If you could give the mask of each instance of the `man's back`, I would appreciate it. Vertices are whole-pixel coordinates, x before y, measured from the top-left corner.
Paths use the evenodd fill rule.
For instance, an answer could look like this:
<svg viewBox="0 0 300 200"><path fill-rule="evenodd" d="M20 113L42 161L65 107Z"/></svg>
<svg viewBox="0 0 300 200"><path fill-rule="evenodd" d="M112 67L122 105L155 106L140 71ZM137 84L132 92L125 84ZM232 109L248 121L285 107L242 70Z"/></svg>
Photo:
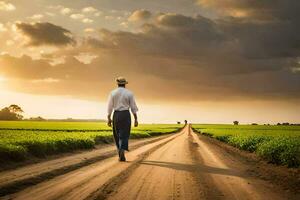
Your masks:
<svg viewBox="0 0 300 200"><path fill-rule="evenodd" d="M133 93L129 90L123 87L119 87L117 88L111 92L109 99L109 101L108 112L110 113L113 111L111 110L120 111L127 110L132 109L130 110L134 113L136 113L138 109L136 105Z"/></svg>

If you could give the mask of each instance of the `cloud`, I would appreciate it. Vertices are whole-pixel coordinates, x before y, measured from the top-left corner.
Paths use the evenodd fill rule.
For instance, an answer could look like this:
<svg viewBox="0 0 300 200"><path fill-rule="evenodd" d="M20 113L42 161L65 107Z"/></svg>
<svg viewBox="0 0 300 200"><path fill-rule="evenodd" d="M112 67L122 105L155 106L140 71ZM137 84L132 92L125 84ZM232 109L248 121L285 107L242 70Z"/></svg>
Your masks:
<svg viewBox="0 0 300 200"><path fill-rule="evenodd" d="M129 26L129 24L126 20L125 22L121 22L120 25L121 26L124 28L128 28Z"/></svg>
<svg viewBox="0 0 300 200"><path fill-rule="evenodd" d="M252 13L254 9L251 7L256 5L259 3L251 1L254 3L252 4L254 5L249 5L250 3L250 1L246 0L239 1L237 0L227 0L223 1L213 0L198 0L199 5L200 5L206 8L211 8L216 12L219 14L228 15L235 17L245 17Z"/></svg>
<svg viewBox="0 0 300 200"><path fill-rule="evenodd" d="M203 57L207 58L204 64L217 71L223 71L218 65L227 66L230 70L224 67L224 71L246 73L253 71L276 69L283 67L289 68L297 63L300 47L299 34L299 27L295 26L293 21L274 21L266 23L241 21L236 19L216 20L212 20L201 16L191 17L175 14L161 14L156 18L154 23L148 23L143 25L140 32L136 33L126 32L113 32L103 29L100 32L103 40L97 43L103 46L125 51L129 50L138 54L152 55L169 57L174 56L192 60L196 63L203 63ZM224 59L227 61L221 64L218 60Z"/></svg>
<svg viewBox="0 0 300 200"><path fill-rule="evenodd" d="M8 30L7 29L4 24L0 23L0 32L4 32Z"/></svg>
<svg viewBox="0 0 300 200"><path fill-rule="evenodd" d="M72 9L65 7L63 8L61 8L60 13L64 15L70 14L72 11Z"/></svg>
<svg viewBox="0 0 300 200"><path fill-rule="evenodd" d="M21 31L25 36L29 38L29 42L26 44L29 46L51 45L56 46L62 46L72 44L76 43L75 42L70 31L59 26L47 22L45 23L36 23L32 24L26 23L17 23L16 25L17 29Z"/></svg>
<svg viewBox="0 0 300 200"><path fill-rule="evenodd" d="M39 20L43 18L45 16L41 14L34 14L33 16L29 17L30 19L35 20Z"/></svg>
<svg viewBox="0 0 300 200"><path fill-rule="evenodd" d="M91 13L99 11L95 8L93 7L92 7L86 7L82 9L82 12L87 13Z"/></svg>
<svg viewBox="0 0 300 200"><path fill-rule="evenodd" d="M215 0L198 0L199 5L206 8L209 8L217 13L221 15L226 15L239 18L249 18L257 20L268 20L289 19L297 17L297 11L300 7L300 2L296 0L275 1L263 0L258 1L248 0L227 0L223 1Z"/></svg>
<svg viewBox="0 0 300 200"><path fill-rule="evenodd" d="M146 20L150 18L152 16L151 12L147 10L141 9L142 10L137 10L132 13L129 17L128 20L130 21L134 21L132 22L137 21Z"/></svg>
<svg viewBox="0 0 300 200"><path fill-rule="evenodd" d="M108 20L112 20L116 18L113 16L108 15L104 17L104 19Z"/></svg>
<svg viewBox="0 0 300 200"><path fill-rule="evenodd" d="M85 18L81 21L84 23L93 23L93 20L89 18Z"/></svg>
<svg viewBox="0 0 300 200"><path fill-rule="evenodd" d="M32 83L57 83L61 80L57 79L50 78L47 78L43 79L38 79L32 80Z"/></svg>
<svg viewBox="0 0 300 200"><path fill-rule="evenodd" d="M4 76L10 78L10 86L17 90L35 93L76 96L76 97L96 99L105 99L107 94L114 86L114 78L121 75L126 77L130 80L130 87L136 92L140 99L152 101L154 96L159 101L189 101L233 99L295 99L300 100L299 56L300 52L299 27L299 15L297 9L280 7L277 1L270 5L263 1L264 6L260 7L255 3L244 7L243 3L248 1L237 1L232 0L228 5L222 4L218 1L211 1L215 4L206 4L212 9L219 10L219 16L213 19L200 16L189 16L173 13L163 13L152 16L150 21L142 21L138 31L115 31L93 27L94 34L86 34L86 38L81 38L77 45L71 48L60 49L48 55L44 55L36 61L27 56L17 57L2 55L0 61L0 69ZM247 9L247 15L236 16L218 9ZM63 56L64 61L53 66L49 64ZM59 82L40 81L34 84L32 80L46 80L50 78ZM256 10L263 9L268 12L262 15Z"/></svg>
<svg viewBox="0 0 300 200"><path fill-rule="evenodd" d="M83 19L85 16L82 14L76 13L78 14L74 14L70 15L71 18L76 20L79 19Z"/></svg>
<svg viewBox="0 0 300 200"><path fill-rule="evenodd" d="M96 17L98 17L104 14L100 11L97 12L93 15Z"/></svg>
<svg viewBox="0 0 300 200"><path fill-rule="evenodd" d="M95 29L91 28L88 28L84 29L84 32L87 33L94 33L95 31Z"/></svg>
<svg viewBox="0 0 300 200"><path fill-rule="evenodd" d="M16 8L13 4L5 2L6 1L0 1L0 10L8 11L12 11L16 10Z"/></svg>
<svg viewBox="0 0 300 200"><path fill-rule="evenodd" d="M56 16L56 14L51 12L46 12L45 14L48 16L52 17Z"/></svg>
<svg viewBox="0 0 300 200"><path fill-rule="evenodd" d="M92 47L94 51L118 53L118 56L125 55L130 59L131 58L142 67L135 67L131 64L131 70L152 75L164 80L175 80L179 82L185 82L200 93L211 93L207 96L214 96L218 93L227 96L256 96L261 98L273 96L285 96L299 98L296 92L299 88L300 79L297 73L293 70L299 61L298 57L300 48L297 38L297 27L291 26L288 21L283 23L277 21L265 23L251 21L247 22L234 19L220 20L213 20L200 16L192 17L176 14L160 14L155 18L153 23L144 24L140 32L135 33L120 31L111 31L104 29L100 30L100 39L87 39L87 44ZM184 79L181 74L187 76L189 80ZM190 70L189 73L183 70Z"/></svg>
<svg viewBox="0 0 300 200"><path fill-rule="evenodd" d="M196 66L192 66L188 63L179 59L171 59L143 56L135 57L126 51L126 55L119 52L109 53L102 51L99 57L93 59L90 64L84 64L71 56L67 56L65 62L52 67L47 60L33 60L28 57L23 57L19 58L8 56L0 56L0 68L5 77L10 77L9 82L11 89L24 92L52 95L66 95L80 98L98 100L105 100L108 93L115 85L114 78L121 75L127 77L130 81L130 88L135 91L140 100L150 101L154 96L156 101L188 101L211 100L258 99L276 99L299 98L299 78L298 74L291 74L286 70L272 71L260 73L225 75L210 73ZM44 81L46 80L60 80L58 81Z"/></svg>
<svg viewBox="0 0 300 200"><path fill-rule="evenodd" d="M199 16L195 18L187 17L182 15L172 14L165 14L158 16L154 23L144 25L139 33L124 32L120 31L114 32L104 29L100 30L101 38L103 38L102 43L106 46L123 51L127 51L129 50L141 54L151 55L168 56L191 57L197 56L202 53L208 53L213 50L212 48L222 45L222 41L225 41L224 37L225 37L221 30L219 30L214 22L208 19Z"/></svg>

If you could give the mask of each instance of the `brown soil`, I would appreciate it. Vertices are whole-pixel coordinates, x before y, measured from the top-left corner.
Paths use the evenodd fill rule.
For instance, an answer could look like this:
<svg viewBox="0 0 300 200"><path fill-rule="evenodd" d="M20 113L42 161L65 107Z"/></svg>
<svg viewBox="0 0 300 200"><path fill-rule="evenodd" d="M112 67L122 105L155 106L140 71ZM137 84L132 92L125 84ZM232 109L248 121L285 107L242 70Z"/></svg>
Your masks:
<svg viewBox="0 0 300 200"><path fill-rule="evenodd" d="M41 159L35 161L31 160L22 164L16 165L14 164L6 166L8 169L0 171L0 196L7 194L13 193L22 189L29 186L34 185L43 181L54 177L80 168L102 160L110 157L116 155L116 150L115 145L111 144L105 144L103 145L98 145L95 150L87 151L79 151L55 156L51 156L46 159L41 160ZM144 139L136 139L131 141L131 150L138 148L146 144L152 143L167 137L169 136L167 135L162 136ZM38 163L31 163L36 162Z"/></svg>
<svg viewBox="0 0 300 200"><path fill-rule="evenodd" d="M210 139L193 133L189 127L187 127L179 133L142 146L126 154L127 162L117 162L117 156L113 156L66 173L22 190L16 193L2 197L2 199L20 199L24 200L45 199L142 199L245 199L300 199L298 183L297 171L291 171L284 167L280 168L261 161L252 155L243 155L234 149ZM278 178L285 182L285 186L279 183ZM275 176L268 176L270 170Z"/></svg>

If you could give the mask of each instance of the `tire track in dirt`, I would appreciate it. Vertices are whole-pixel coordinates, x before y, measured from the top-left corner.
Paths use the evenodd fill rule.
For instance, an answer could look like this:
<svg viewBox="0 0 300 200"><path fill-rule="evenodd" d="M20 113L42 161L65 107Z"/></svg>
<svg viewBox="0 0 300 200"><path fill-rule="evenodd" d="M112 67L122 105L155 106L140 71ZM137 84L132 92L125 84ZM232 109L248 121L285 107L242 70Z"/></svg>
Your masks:
<svg viewBox="0 0 300 200"><path fill-rule="evenodd" d="M195 176L197 169L195 162L189 148L189 144L188 127L184 133L165 145L155 151L139 163L139 166L124 180L120 181L110 189L111 193L106 196L98 196L98 199L141 199L145 200L152 199L202 199L205 193L200 193L208 188L201 187L198 183Z"/></svg>
<svg viewBox="0 0 300 200"><path fill-rule="evenodd" d="M17 169L8 170L0 172L0 196L2 196L17 192L27 187L37 184L55 177L72 171L105 159L113 156L116 154L115 145L110 145L110 146L103 148L86 152L84 152L46 161L39 163L17 168ZM149 144L170 136L171 135L164 136L132 141L131 150L136 149L144 145Z"/></svg>
<svg viewBox="0 0 300 200"><path fill-rule="evenodd" d="M185 129L185 133L155 151L139 163L135 170L124 179L112 184L108 191L105 195L101 194L96 199L126 199L130 200L137 199L149 200L164 199L239 199L252 199L259 200L272 199L276 200L287 199L297 199L298 195L290 196L278 188L274 187L267 182L251 176L245 170L243 164L235 160L234 168L226 163L233 162L229 159L226 151L215 151L214 145L201 140L198 136L189 129Z"/></svg>
<svg viewBox="0 0 300 200"><path fill-rule="evenodd" d="M117 162L117 156L112 157L89 165L56 177L50 180L45 181L16 193L6 196L0 199L20 199L24 200L28 199L32 200L37 199L84 199L88 197L95 192L105 184L115 177L118 177L122 172L126 171L138 161L142 157L148 153L161 146L171 141L180 135L180 133L178 133L149 144L141 146L141 147L127 153L128 162L122 163Z"/></svg>

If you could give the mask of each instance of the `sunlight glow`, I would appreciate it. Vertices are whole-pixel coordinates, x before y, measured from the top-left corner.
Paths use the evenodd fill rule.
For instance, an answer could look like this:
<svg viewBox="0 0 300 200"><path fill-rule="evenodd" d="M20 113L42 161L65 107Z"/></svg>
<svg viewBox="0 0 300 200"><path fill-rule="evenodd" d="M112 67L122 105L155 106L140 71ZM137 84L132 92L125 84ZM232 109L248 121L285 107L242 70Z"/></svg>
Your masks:
<svg viewBox="0 0 300 200"><path fill-rule="evenodd" d="M0 75L0 82L3 82L7 80L5 77Z"/></svg>
<svg viewBox="0 0 300 200"><path fill-rule="evenodd" d="M7 78L1 75L0 76L0 90L2 90L6 89L5 85L7 80Z"/></svg>
<svg viewBox="0 0 300 200"><path fill-rule="evenodd" d="M231 16L240 18L247 17L249 15L247 11L243 10L239 10L235 9L237 10L233 10L229 12Z"/></svg>
<svg viewBox="0 0 300 200"><path fill-rule="evenodd" d="M187 120L192 123L226 123L231 124L233 120L238 120L242 123L275 123L280 122L284 119L292 123L296 123L298 118L297 118L300 107L297 102L291 103L279 101L273 102L267 101L235 102L233 106L233 102L214 102L212 101L188 103L184 104L163 104L165 103L149 104L138 101L139 112L138 113L140 123L173 123L180 121ZM77 99L65 96L57 96L37 95L14 92L1 89L0 92L0 108L14 104L20 105L25 112L24 115L27 118L40 116L44 118L49 118L64 119L68 118L81 119L106 119L107 115L107 102L99 101L92 101ZM244 105L251 105L254 107L248 107ZM268 112L271 108L273 112Z"/></svg>

